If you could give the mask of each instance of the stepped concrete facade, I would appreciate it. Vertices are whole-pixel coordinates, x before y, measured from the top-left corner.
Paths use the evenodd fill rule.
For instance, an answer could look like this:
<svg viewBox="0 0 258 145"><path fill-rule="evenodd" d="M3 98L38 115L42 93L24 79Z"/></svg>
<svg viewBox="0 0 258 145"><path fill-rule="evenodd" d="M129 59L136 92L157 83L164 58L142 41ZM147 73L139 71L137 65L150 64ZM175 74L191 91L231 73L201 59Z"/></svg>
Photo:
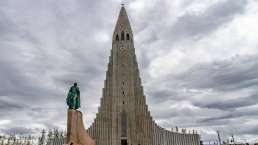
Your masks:
<svg viewBox="0 0 258 145"><path fill-rule="evenodd" d="M106 73L106 79L104 83L103 94L99 108L93 123L87 130L89 134L95 141L96 145L200 145L200 136L194 132L189 134L185 133L172 132L164 129L156 124L148 110L148 107L146 103L146 97L144 94L135 53L133 34L125 8L122 7L113 33L111 54L109 58L108 69Z"/></svg>

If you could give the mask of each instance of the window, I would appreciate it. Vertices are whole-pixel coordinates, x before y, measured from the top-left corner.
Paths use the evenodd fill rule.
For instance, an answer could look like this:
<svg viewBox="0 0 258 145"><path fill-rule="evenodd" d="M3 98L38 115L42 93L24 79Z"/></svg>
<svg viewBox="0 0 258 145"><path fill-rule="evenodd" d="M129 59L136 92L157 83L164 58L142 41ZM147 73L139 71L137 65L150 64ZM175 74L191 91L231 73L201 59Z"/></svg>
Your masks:
<svg viewBox="0 0 258 145"><path fill-rule="evenodd" d="M121 34L121 40L124 40L124 31L122 31Z"/></svg>
<svg viewBox="0 0 258 145"><path fill-rule="evenodd" d="M127 34L126 36L127 40L130 40L130 37L128 33Z"/></svg>
<svg viewBox="0 0 258 145"><path fill-rule="evenodd" d="M119 38L118 33L116 36L116 39L118 42Z"/></svg>
<svg viewBox="0 0 258 145"><path fill-rule="evenodd" d="M125 111L123 110L121 114L121 135L122 137L126 137L127 135L127 115Z"/></svg>

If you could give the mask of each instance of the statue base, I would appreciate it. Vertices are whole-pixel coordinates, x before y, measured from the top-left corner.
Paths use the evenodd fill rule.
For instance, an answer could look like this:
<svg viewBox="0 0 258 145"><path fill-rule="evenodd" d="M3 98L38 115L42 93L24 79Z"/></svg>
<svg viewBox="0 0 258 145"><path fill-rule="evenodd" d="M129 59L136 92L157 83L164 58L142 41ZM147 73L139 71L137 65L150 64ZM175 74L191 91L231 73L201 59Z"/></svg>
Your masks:
<svg viewBox="0 0 258 145"><path fill-rule="evenodd" d="M95 141L90 137L85 129L83 124L82 113L80 111L73 109L68 109L68 113L67 128L67 140L65 145L95 145Z"/></svg>

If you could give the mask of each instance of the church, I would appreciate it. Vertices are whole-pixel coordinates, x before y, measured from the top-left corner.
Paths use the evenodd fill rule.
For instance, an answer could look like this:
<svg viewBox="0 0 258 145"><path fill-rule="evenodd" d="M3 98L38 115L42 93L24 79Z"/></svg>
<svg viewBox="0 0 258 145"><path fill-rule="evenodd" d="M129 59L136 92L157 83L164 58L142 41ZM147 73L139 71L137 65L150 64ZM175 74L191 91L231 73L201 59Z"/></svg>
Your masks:
<svg viewBox="0 0 258 145"><path fill-rule="evenodd" d="M112 47L107 70L106 73L106 79L104 82L104 87L102 90L102 95L99 108L93 123L87 130L88 134L94 139L97 145L200 145L200 137L196 132L186 133L186 131L181 132L175 131L169 131L157 125L153 119L148 109L146 102L146 97L144 94L135 53L133 32L124 6L122 6L119 15L112 38Z"/></svg>

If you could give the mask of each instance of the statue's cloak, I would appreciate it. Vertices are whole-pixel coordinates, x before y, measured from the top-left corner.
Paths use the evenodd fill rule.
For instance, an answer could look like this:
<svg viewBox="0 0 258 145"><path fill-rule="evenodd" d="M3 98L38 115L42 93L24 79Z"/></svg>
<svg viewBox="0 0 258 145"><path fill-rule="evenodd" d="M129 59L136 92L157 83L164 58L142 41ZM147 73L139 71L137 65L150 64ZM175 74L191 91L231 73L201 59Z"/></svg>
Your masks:
<svg viewBox="0 0 258 145"><path fill-rule="evenodd" d="M80 106L80 92L78 87L72 86L70 89L68 94L67 97L66 101L68 106L69 106L70 109L78 109Z"/></svg>

